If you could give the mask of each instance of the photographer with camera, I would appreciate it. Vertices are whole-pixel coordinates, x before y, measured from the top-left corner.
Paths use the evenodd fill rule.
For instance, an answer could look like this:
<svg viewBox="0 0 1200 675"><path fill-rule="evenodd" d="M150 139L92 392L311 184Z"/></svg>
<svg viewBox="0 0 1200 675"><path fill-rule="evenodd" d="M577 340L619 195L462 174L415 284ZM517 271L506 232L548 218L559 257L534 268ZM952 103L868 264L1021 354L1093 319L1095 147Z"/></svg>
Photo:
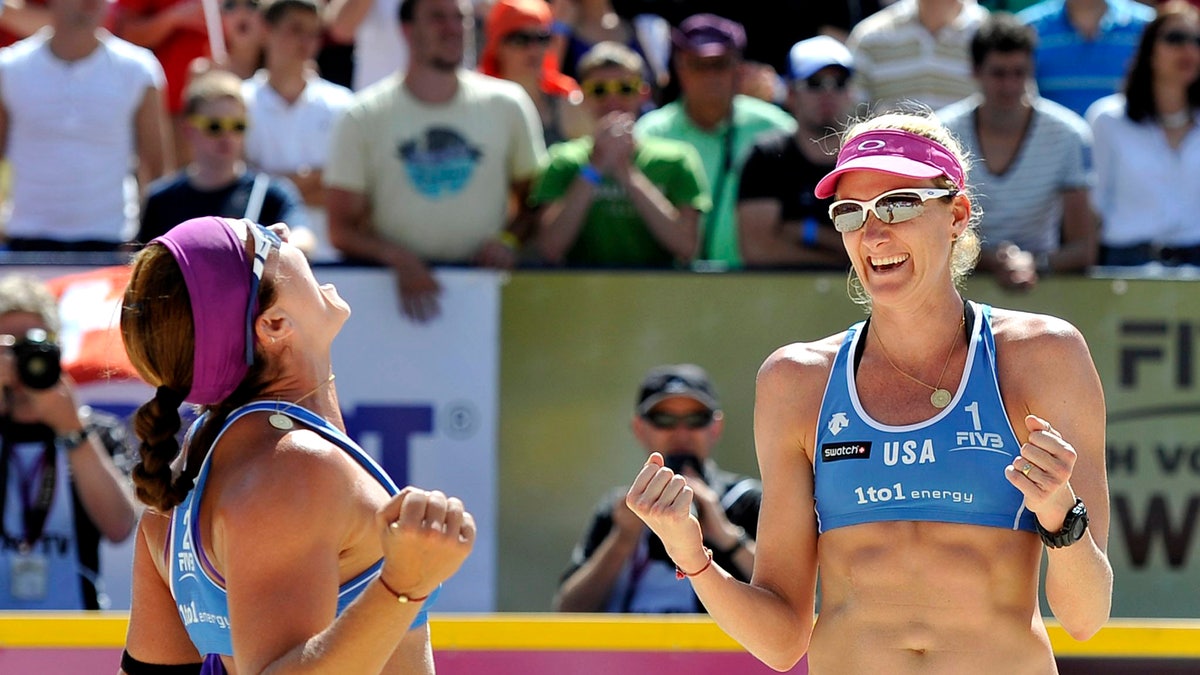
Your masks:
<svg viewBox="0 0 1200 675"><path fill-rule="evenodd" d="M72 609L101 609L105 604L102 588L97 588L100 536L118 543L132 534L136 513L127 479L118 471L113 455L128 455L124 429L117 418L79 406L72 381L61 369L61 354L54 338L60 327L56 298L37 279L22 275L0 277L0 535L0 610Z"/></svg>
<svg viewBox="0 0 1200 675"><path fill-rule="evenodd" d="M643 379L631 425L635 436L649 454L659 451L668 465L687 478L706 545L713 551L713 560L739 579L747 582L753 571L756 534L762 487L758 480L721 470L710 455L723 430L723 414L707 372L695 364L664 365L651 369ZM678 613L705 612L689 583L678 573L660 541L624 503L628 486L621 486L602 499L583 538L573 551L571 565L562 579L553 604L557 612Z"/></svg>

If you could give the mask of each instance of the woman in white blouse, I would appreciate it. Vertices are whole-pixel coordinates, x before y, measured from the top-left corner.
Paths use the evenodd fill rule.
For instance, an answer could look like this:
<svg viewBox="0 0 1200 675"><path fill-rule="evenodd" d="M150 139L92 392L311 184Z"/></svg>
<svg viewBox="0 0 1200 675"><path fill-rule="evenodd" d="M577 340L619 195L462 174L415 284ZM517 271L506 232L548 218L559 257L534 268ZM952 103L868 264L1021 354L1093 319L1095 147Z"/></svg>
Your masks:
<svg viewBox="0 0 1200 675"><path fill-rule="evenodd" d="M1129 266L1157 262L1167 265L1200 265L1200 147L1200 129L1196 123L1200 107L1200 12L1183 0L1170 0L1159 7L1157 17L1146 27L1122 92L1100 99L1090 107L1086 116L1093 130L1097 182L1091 198L1102 222L1100 261L1101 265Z"/></svg>

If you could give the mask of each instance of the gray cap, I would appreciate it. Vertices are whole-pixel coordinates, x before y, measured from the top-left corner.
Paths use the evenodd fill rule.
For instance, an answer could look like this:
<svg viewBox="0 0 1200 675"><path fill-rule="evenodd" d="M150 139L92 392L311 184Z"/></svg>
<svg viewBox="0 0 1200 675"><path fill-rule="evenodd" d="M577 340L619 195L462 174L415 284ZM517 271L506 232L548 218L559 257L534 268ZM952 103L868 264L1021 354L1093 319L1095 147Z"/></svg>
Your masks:
<svg viewBox="0 0 1200 675"><path fill-rule="evenodd" d="M650 370L644 378L640 387L636 410L639 415L643 415L664 399L675 397L686 397L694 399L713 411L720 409L715 390L706 371L699 366L692 364L661 365Z"/></svg>

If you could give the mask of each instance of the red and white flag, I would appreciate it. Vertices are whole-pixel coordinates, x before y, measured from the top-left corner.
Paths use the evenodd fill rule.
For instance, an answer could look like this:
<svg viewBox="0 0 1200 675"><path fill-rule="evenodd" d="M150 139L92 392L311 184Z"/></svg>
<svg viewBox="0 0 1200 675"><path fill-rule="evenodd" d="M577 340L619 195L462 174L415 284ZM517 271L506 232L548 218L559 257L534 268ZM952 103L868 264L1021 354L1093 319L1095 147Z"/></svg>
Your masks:
<svg viewBox="0 0 1200 675"><path fill-rule="evenodd" d="M58 298L63 327L58 336L62 352L64 369L79 385L115 380L135 380L140 378L128 359L121 339L119 323L123 295L129 280L131 268L125 265L98 268L49 280L46 284Z"/></svg>

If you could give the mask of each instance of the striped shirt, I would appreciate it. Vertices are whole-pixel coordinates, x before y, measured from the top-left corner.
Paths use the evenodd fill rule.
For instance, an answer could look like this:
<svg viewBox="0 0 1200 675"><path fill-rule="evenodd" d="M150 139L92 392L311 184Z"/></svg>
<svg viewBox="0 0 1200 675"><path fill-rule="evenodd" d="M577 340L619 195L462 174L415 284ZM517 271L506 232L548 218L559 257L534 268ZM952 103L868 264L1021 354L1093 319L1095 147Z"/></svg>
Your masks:
<svg viewBox="0 0 1200 675"><path fill-rule="evenodd" d="M916 101L936 110L976 92L969 53L969 42L988 12L974 0L963 0L961 10L954 20L934 35L920 22L917 13L917 0L902 0L866 18L856 26L849 36L847 44L854 56L857 82L869 102L881 111L891 108L904 101Z"/></svg>
<svg viewBox="0 0 1200 675"><path fill-rule="evenodd" d="M1044 98L1035 98L1033 116L1015 157L1003 173L993 173L985 161L977 133L974 115L983 98L974 96L938 112L939 119L958 138L975 162L972 173L974 205L982 209L981 231L985 246L993 247L1006 240L1036 254L1053 252L1059 248L1063 213L1063 192L1088 188L1091 182L1092 162L1092 134L1086 122L1068 109Z"/></svg>
<svg viewBox="0 0 1200 675"><path fill-rule="evenodd" d="M1018 17L1038 33L1038 44L1035 51L1035 76L1040 94L1084 116L1090 103L1118 91L1146 24L1155 17L1155 10L1134 0L1108 0L1108 9L1099 24L1098 32L1094 39L1087 39L1077 31L1068 19L1064 0L1046 0L1019 13Z"/></svg>

